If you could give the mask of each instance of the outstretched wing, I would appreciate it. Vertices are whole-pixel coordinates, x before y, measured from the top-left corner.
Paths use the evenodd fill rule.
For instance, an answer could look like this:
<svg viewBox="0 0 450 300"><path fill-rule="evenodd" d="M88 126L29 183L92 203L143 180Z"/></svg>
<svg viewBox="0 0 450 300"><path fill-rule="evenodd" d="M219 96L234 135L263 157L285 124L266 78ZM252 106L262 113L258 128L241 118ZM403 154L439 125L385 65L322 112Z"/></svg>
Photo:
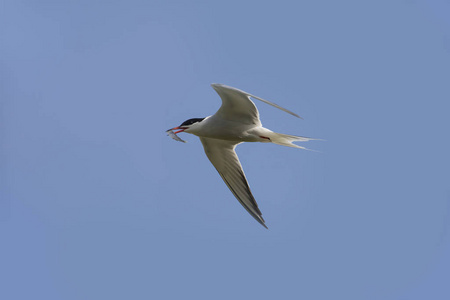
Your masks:
<svg viewBox="0 0 450 300"><path fill-rule="evenodd" d="M211 86L213 87L222 99L222 105L216 114L220 115L224 119L233 121L235 120L245 124L254 124L260 127L259 113L255 105L250 98L251 97L273 106L290 114L299 118L302 118L294 113L276 104L232 87L220 84L212 84Z"/></svg>
<svg viewBox="0 0 450 300"><path fill-rule="evenodd" d="M236 153L235 148L238 143L231 141L200 137L202 143L207 156L218 172L231 191L244 208L262 225L267 228L261 212L251 192L240 162Z"/></svg>

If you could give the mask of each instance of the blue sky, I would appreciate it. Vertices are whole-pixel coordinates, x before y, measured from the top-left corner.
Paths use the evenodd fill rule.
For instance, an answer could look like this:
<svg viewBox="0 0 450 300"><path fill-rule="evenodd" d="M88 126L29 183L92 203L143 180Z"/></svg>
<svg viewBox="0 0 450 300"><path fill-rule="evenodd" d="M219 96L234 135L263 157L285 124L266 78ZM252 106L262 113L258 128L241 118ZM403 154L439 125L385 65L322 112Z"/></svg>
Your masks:
<svg viewBox="0 0 450 300"><path fill-rule="evenodd" d="M1 299L311 299L443 300L449 298L450 258L450 147L449 136L450 62L450 4L444 0L362 1L29 1L4 0L0 12L1 183L0 217ZM321 153L266 144L246 143L237 149L252 190L270 230L264 229L240 206L207 159L197 137L183 134L186 144L175 142L163 132L190 118L210 116L219 108L221 101L209 84L215 82L230 85L275 102L303 116L303 121L257 101L263 124L272 131L326 139L302 144Z"/></svg>

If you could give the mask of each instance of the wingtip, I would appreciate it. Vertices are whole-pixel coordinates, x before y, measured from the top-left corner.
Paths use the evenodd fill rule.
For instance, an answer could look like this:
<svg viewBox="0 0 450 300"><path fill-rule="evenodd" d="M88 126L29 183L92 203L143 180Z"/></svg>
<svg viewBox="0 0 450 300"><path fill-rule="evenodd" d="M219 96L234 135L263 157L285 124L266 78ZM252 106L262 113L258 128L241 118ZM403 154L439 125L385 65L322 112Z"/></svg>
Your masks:
<svg viewBox="0 0 450 300"><path fill-rule="evenodd" d="M292 115L302 120L304 120L304 118L294 113L292 113Z"/></svg>
<svg viewBox="0 0 450 300"><path fill-rule="evenodd" d="M265 223L265 220L261 217L263 216L259 215L258 218L255 218L258 222L259 223L264 227L267 229L268 229L268 228Z"/></svg>
<svg viewBox="0 0 450 300"><path fill-rule="evenodd" d="M224 84L216 83L211 83L211 85L213 88L218 87L224 86Z"/></svg>

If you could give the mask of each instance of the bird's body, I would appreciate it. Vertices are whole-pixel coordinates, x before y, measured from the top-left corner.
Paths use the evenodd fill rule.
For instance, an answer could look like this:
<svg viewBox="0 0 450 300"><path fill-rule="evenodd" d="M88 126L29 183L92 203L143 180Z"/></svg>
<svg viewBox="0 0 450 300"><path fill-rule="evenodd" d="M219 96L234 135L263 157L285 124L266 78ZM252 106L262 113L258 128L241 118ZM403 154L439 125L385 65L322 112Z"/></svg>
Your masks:
<svg viewBox="0 0 450 300"><path fill-rule="evenodd" d="M269 130L260 126L256 126L252 124L244 124L230 120L226 120L218 116L214 115L205 118L199 125L198 128L194 128L188 132L201 137L212 138L230 141L241 142L269 142L268 140L260 137Z"/></svg>
<svg viewBox="0 0 450 300"><path fill-rule="evenodd" d="M312 140L309 138L282 134L274 132L262 126L259 117L259 113L255 105L251 100L250 97L254 98L276 107L299 118L298 115L275 104L237 89L220 84L211 84L220 96L222 100L222 105L218 111L213 115L205 118L200 118L190 119L184 122L180 126L167 130L173 134L174 129L180 130L174 133L184 132L193 134L199 136L207 156L234 195L247 211L262 225L267 228L264 220L256 202L252 194L238 158L235 151L235 147L242 142L261 142L266 143L270 142L286 146L306 149L293 143L295 141L305 141Z"/></svg>

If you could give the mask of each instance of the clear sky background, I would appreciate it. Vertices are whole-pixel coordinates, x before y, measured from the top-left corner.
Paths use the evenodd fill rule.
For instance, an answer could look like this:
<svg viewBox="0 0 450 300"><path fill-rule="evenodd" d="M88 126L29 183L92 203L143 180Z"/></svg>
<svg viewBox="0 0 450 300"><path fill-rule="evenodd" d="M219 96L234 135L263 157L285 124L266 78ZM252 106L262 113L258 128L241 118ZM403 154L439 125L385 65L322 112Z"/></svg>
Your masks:
<svg viewBox="0 0 450 300"><path fill-rule="evenodd" d="M42 1L2 0L0 6L1 195L0 208L0 298L61 300L96 299L327 299L450 300L450 139L450 3L444 0L204 1ZM238 203L207 159L197 137L182 133L185 145L167 137L164 131L190 118L212 115L220 105L220 98L208 84L215 82L234 86L288 108L304 117L304 121L257 101L264 126L274 131L326 139L302 144L321 153L267 144L242 144L237 149L252 190L270 230L263 229Z"/></svg>

